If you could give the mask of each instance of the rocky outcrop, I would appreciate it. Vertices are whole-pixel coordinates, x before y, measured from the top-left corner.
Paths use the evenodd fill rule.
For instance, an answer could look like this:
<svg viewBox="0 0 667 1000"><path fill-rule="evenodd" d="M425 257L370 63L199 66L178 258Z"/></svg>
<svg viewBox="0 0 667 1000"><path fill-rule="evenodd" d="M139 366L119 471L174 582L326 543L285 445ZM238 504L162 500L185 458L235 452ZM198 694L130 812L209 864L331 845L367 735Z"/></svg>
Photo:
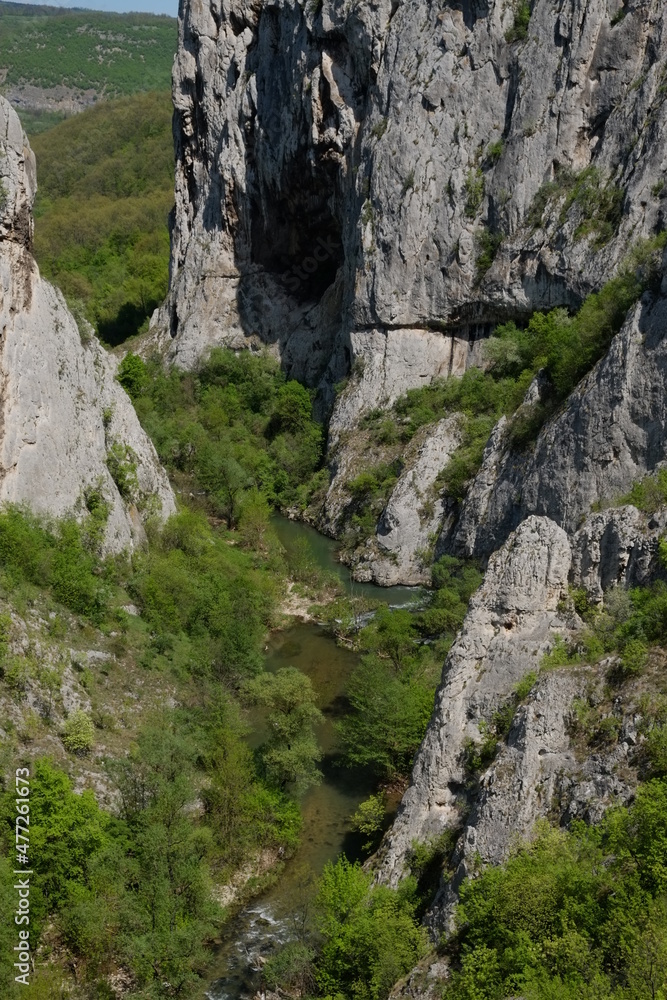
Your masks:
<svg viewBox="0 0 667 1000"><path fill-rule="evenodd" d="M488 445L481 470L467 496L458 523L445 532L438 549L480 556L493 551L528 513L547 516L574 534L595 503L612 499L628 491L633 482L654 471L667 461L667 260L663 262L662 290L657 294L647 293L630 315L605 356L568 399L561 412L543 428L532 451L520 455L508 447L503 432L504 420L496 429Z"/></svg>
<svg viewBox="0 0 667 1000"><path fill-rule="evenodd" d="M643 514L630 504L590 515L572 538L573 556L571 578L574 585L584 589L589 600L595 603L601 603L606 592L617 586L625 588L646 585L658 576L660 569L659 545L667 527L667 510L662 510L653 515Z"/></svg>
<svg viewBox="0 0 667 1000"><path fill-rule="evenodd" d="M633 765L635 739L622 741L582 759L573 739L573 704L576 699L585 699L591 687L604 677L604 672L570 668L542 675L525 703L517 711L511 729L494 762L482 776L452 860L454 873L436 896L430 915L432 929L444 930L451 919L461 883L482 864L502 864L515 846L533 836L538 821L547 819L556 824L565 824L576 818L588 822L598 822L608 807L630 802L638 780Z"/></svg>
<svg viewBox="0 0 667 1000"><path fill-rule="evenodd" d="M345 7L331 0L313 5L281 0L268 4L208 1L183 6L174 81L177 166L170 294L152 323L151 345L159 344L176 363L188 367L213 343L273 349L291 375L319 387L322 412L333 409L329 433L334 448L365 410L387 405L402 392L480 361L480 343L500 318L520 318L539 308L573 306L612 275L634 241L658 231L665 213L661 177L667 163L667 116L662 73L667 45L665 9L657 0L636 0L621 7L617 0L535 1L525 39L515 27L515 6L499 0L436 8L421 0ZM491 516L488 541L461 535L456 545L489 554L531 509L562 520L555 511L518 504L513 483L490 505L504 508ZM352 371L347 389L335 399L333 387ZM347 465L341 446L335 465Z"/></svg>
<svg viewBox="0 0 667 1000"><path fill-rule="evenodd" d="M460 834L449 866L452 876L442 882L427 919L435 938L450 926L461 882L481 865L502 863L516 844L532 836L540 818L565 826L575 818L597 823L609 806L630 801L637 784L637 706L653 681L642 679L622 698L610 702L606 680L610 661L540 673L542 655L553 645L555 635L572 636L584 625L567 605L568 579L588 583L595 598L595 587L645 581L654 570L651 563L665 518L654 519L653 528L636 508L627 507L594 515L570 543L564 531L548 518L529 516L490 559L484 583L471 601L468 614L446 662L433 716L414 765L411 783L377 857L377 878L394 886L406 873L412 843L437 839L447 828ZM514 700L514 717L505 741L498 743L494 762L479 774L471 773L467 747L482 740L498 709ZM582 706L597 706L598 715L585 732L575 714L577 699ZM515 686L532 673L533 688L524 702L516 706Z"/></svg>
<svg viewBox="0 0 667 1000"><path fill-rule="evenodd" d="M17 115L12 113L6 102L0 100L0 239L9 240L29 249L32 243L33 232L32 205L36 191L36 166L35 159Z"/></svg>
<svg viewBox="0 0 667 1000"><path fill-rule="evenodd" d="M435 539L443 520L444 506L437 478L460 442L460 435L457 416L453 416L440 421L431 428L401 474L390 496L377 527L375 537L367 542L366 546L355 552L351 563L355 580L374 580L382 586L430 584L430 566ZM329 495L336 496L335 481Z"/></svg>
<svg viewBox="0 0 667 1000"><path fill-rule="evenodd" d="M483 585L473 597L464 625L447 657L432 719L414 765L411 784L405 795L383 849L380 877L394 885L404 874L404 862L413 840L426 840L448 827L459 827L467 801L467 778L463 753L465 741L480 739L480 722L490 722L493 713L509 698L518 681L539 668L541 655L551 646L555 632L565 634L577 622L565 611L560 610L567 590L572 554L565 532L546 518L530 517L511 535L504 547L491 557Z"/></svg>
<svg viewBox="0 0 667 1000"><path fill-rule="evenodd" d="M80 330L59 292L41 278L30 250L32 231L31 208L36 186L34 158L14 110L0 97L0 173L3 193L0 217L0 501L27 504L37 512L59 516L84 511L90 490L101 491L110 507L104 545L117 552L143 538L143 518L150 514L164 517L175 511L175 499L153 446L140 425L131 402L115 379L115 363L87 328ZM130 484L122 497L106 463L110 450L128 468Z"/></svg>

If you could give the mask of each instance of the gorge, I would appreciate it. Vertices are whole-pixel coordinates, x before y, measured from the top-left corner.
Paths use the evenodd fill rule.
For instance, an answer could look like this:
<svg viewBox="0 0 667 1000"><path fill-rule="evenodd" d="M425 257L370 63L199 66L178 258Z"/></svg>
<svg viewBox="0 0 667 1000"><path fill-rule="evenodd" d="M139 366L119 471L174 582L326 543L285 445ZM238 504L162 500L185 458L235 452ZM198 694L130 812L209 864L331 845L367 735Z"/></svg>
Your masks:
<svg viewBox="0 0 667 1000"><path fill-rule="evenodd" d="M667 987L664 845L666 603L667 315L667 12L659 0L492 0L343 2L339 0L183 0L173 78L176 173L168 296L119 363L70 312L60 293L41 278L31 255L35 162L16 115L0 97L0 221L2 410L0 500L86 525L101 492L108 506L97 555L134 558L133 570L107 570L126 617L98 618L99 645L118 621L147 622L141 669L159 660L156 703L190 707L210 736L209 708L221 690L234 703L251 689L265 634L285 623L272 608L288 578L306 603L318 595L269 539L268 510L275 507L335 540L359 588L435 586L433 613L373 649L358 642L412 692L431 648L448 648L432 713L392 824L380 822L364 868L335 861L339 835L318 893L325 913L315 930L285 936L295 966L268 965L274 994L380 1000L400 996L478 1000L660 997ZM253 768L235 707L224 707L214 740L192 757L198 784L189 812L241 841L244 827L264 828L276 859L294 848L291 805ZM192 995L204 979L162 980L125 953L119 967L135 970L113 995ZM520 866L542 907L508 916L499 899ZM446 614L466 590L454 586L468 566L484 573L460 628ZM234 784L252 786L253 803L233 827L226 767ZM622 927L605 873L622 885L634 923ZM213 583L200 602L187 589L200 560ZM254 843L219 869L226 877L267 846ZM87 697L74 678L67 713ZM89 773L113 801L100 767ZM399 928L387 945L379 928Z"/></svg>

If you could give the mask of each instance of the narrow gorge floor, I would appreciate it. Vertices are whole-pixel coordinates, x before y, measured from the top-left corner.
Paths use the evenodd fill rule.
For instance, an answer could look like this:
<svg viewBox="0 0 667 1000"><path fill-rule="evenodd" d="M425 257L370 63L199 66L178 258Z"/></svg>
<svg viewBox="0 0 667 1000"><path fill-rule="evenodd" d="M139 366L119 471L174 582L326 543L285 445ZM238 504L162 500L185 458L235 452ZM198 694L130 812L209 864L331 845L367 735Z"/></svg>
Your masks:
<svg viewBox="0 0 667 1000"><path fill-rule="evenodd" d="M335 638L318 623L296 620L289 628L272 634L266 647L265 670L272 672L291 665L310 677L325 719L318 731L318 743L324 753L321 784L308 791L301 804L302 824L299 849L286 865L276 884L254 899L232 918L215 955L206 996L212 1000L249 1000L260 988L262 962L293 935L295 924L311 903L315 882L326 864L344 854L351 860L361 859L364 837L352 829L351 818L360 803L374 791L377 784L369 770L344 768L336 752L337 736L335 724L349 708L344 692L349 676L359 660L359 654L338 644ZM392 607L408 607L419 603L421 588L400 587L385 588L353 582L347 568L336 560L337 544L304 524L276 516L272 523L286 551L305 545L320 569L337 574L348 594L386 602ZM254 749L261 744L266 734L262 710L255 710L251 719L252 731L248 739ZM388 809L393 813L399 800L389 798Z"/></svg>

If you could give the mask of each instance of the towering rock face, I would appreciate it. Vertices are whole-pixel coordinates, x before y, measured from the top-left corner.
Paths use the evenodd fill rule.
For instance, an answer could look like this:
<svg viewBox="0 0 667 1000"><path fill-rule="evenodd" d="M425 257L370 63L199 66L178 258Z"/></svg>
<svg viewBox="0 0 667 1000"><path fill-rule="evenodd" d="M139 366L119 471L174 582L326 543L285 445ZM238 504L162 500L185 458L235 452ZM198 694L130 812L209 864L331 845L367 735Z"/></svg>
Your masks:
<svg viewBox="0 0 667 1000"><path fill-rule="evenodd" d="M330 413L329 438L334 480L320 526L333 534L339 530L341 475L353 465L348 436L365 412L388 405L403 392L482 361L481 342L499 319L527 317L534 309L577 305L612 275L632 244L662 227L667 187L661 181L667 162L667 104L663 97L667 15L661 0L558 0L535 0L527 27L518 20L519 5L499 0L470 0L438 6L422 0L352 5L275 0L271 3L206 0L183 4L174 82L177 163L171 289L167 302L154 319L153 336L177 364L188 367L214 342L242 348L268 346L280 356L287 373L319 388L322 410ZM440 547L487 555L528 512L544 513L565 525L581 515L579 501L546 502L546 492L570 492L565 479L540 486L534 477L518 505L514 457L488 499L488 527L479 533L465 517L455 538L449 523ZM376 544L357 572L387 582L396 578L394 551L383 548L396 514L389 510L377 530ZM410 583L420 578L415 549L400 554L401 578ZM620 461L624 474L606 476L612 489L652 461ZM592 476L586 473L574 492L589 503ZM389 506L405 506L405 482ZM410 529L417 545L425 532Z"/></svg>
<svg viewBox="0 0 667 1000"><path fill-rule="evenodd" d="M290 371L312 380L335 377L360 356L372 359L360 405L392 395L395 379L416 383L467 364L473 342L499 318L559 304L573 305L610 275L631 241L653 232L665 213L659 179L666 157L664 84L665 12L660 0L644 0L621 7L615 0L536 1L524 40L510 3L475 0L440 7L418 0L347 7L329 0L303 5L287 0L266 4L207 1L184 5L174 80L177 175L170 303L159 318L177 360L187 366L210 342L275 344ZM564 185L569 174L591 167L608 196L585 233L576 203L562 213L548 210L546 182ZM475 265L476 245L486 232L503 238L494 263L483 277ZM596 239L605 222L615 233L602 247ZM406 373L405 350L423 360ZM394 364L377 365L378 356L394 359Z"/></svg>
<svg viewBox="0 0 667 1000"><path fill-rule="evenodd" d="M633 482L656 470L667 458L667 259L665 255L661 290L656 294L648 293L631 313L603 359L575 390L562 410L540 433L534 451L520 455L508 448L503 426L498 427L486 450L484 464L467 497L457 524L444 530L439 547L469 555L488 555L528 513L547 515L573 534L594 503L615 498L629 489Z"/></svg>
<svg viewBox="0 0 667 1000"><path fill-rule="evenodd" d="M633 246L665 229L667 8L658 0L534 0L527 25L525 5L504 0L404 0L347 6L337 0L250 2L203 0L183 5L174 82L177 165L170 296L153 321L153 337L176 363L188 367L213 343L275 350L288 374L318 387L322 409L329 414L329 445L333 479L320 526L335 534L345 517L344 482L357 474L362 416L388 407L405 391L484 362L483 341L501 319L525 320L536 309L574 308L615 274ZM389 583L424 579L419 554L440 531L436 551L488 558L488 573L445 664L434 713L396 821L381 850L378 877L394 883L403 875L412 842L459 829L454 878L440 893L431 921L441 928L472 861L500 862L517 835L529 835L537 816L597 818L608 803L632 794L613 769L627 771L633 730L609 755L577 759L568 730L572 699L604 680L604 668L544 675L514 718L510 734L492 767L472 781L466 769L466 741L479 739L496 710L511 701L516 683L536 670L556 636L582 627L566 599L569 585L581 586L598 602L610 586L643 583L655 575L665 515L647 518L631 506L591 512L592 504L617 496L667 460L664 343L667 285L662 277L639 302L604 358L542 430L533 453L512 451L504 418L496 427L458 518L437 497L438 473L459 442L460 427L449 418L422 429L406 449L411 463L400 476L366 551L356 560L356 575ZM539 378L528 395L539 397Z"/></svg>
<svg viewBox="0 0 667 1000"><path fill-rule="evenodd" d="M591 516L572 538L549 518L529 515L490 558L484 582L471 601L464 624L448 656L430 724L415 761L411 783L379 853L377 878L394 885L405 875L412 844L436 839L446 828L460 833L453 859L454 878L442 884L429 918L437 932L447 927L462 879L480 863L502 863L517 840L530 837L539 817L566 823L576 817L596 822L609 805L631 799L633 792L631 759L636 708L616 702L620 731L631 734L603 754L577 753L570 736L574 698L603 699L594 689L605 686L607 665L543 673L538 679L543 654L552 648L556 635L566 638L576 635L584 626L567 601L569 583L586 586L593 599L602 595L603 586L646 583L655 574L658 541L665 529L665 515L653 519L653 528L633 506ZM498 757L477 776L471 774L466 749L470 742L479 743L497 711L512 701L517 685L528 676L534 687L527 702L516 710L506 742L498 745Z"/></svg>
<svg viewBox="0 0 667 1000"><path fill-rule="evenodd" d="M575 623L559 610L567 591L572 554L566 533L548 519L532 517L525 520L500 551L491 558L483 585L473 598L463 628L449 654L431 723L415 764L412 780L386 844L382 868L392 883L404 874L403 863L413 840L423 841L447 828L460 825L466 782L463 751L466 739L479 739L480 731L522 678L538 668L540 656L550 647L555 632L565 633Z"/></svg>
<svg viewBox="0 0 667 1000"><path fill-rule="evenodd" d="M80 332L60 293L41 278L30 251L32 236L32 203L36 187L35 161L15 111L0 97L0 501L28 504L34 511L60 516L70 513L84 513L91 490L101 491L110 507L105 543L109 550L118 551L143 538L142 519L148 514L168 515L175 510L174 497L151 442L141 428L130 400L115 379L115 364L87 329ZM107 464L109 454L129 471L131 486L122 498Z"/></svg>

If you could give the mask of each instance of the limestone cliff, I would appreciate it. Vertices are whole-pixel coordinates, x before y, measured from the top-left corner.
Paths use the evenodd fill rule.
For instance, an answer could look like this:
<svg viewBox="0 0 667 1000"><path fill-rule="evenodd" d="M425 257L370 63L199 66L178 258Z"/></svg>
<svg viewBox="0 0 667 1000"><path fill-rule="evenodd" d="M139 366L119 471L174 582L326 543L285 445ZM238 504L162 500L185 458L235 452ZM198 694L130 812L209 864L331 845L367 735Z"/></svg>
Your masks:
<svg viewBox="0 0 667 1000"><path fill-rule="evenodd" d="M25 503L38 512L59 516L84 510L90 489L101 490L110 508L105 540L106 548L117 552L143 538L143 518L149 514L170 515L175 509L175 499L152 444L141 428L129 397L115 380L115 363L86 328L80 331L61 294L41 278L31 251L32 227L32 204L36 188L35 160L16 114L4 99L0 101L0 501ZM131 486L122 497L106 463L109 453L128 467Z"/></svg>
<svg viewBox="0 0 667 1000"><path fill-rule="evenodd" d="M379 855L379 878L394 884L404 875L412 841L427 841L448 828L460 831L453 879L442 887L430 919L442 929L450 915L460 881L476 863L500 863L518 838L531 836L536 820L543 816L564 824L576 816L594 822L608 805L631 798L634 783L616 776L628 768L636 738L615 740L607 755L578 757L568 729L574 700L604 685L609 663L541 675L528 700L515 714L507 741L476 787L466 769L466 741L478 741L496 711L510 700L518 683L529 674L538 677L542 655L552 647L556 634L566 638L580 632L583 624L568 603L568 584L585 585L593 598L612 585L636 585L649 581L656 573L658 541L665 528L665 515L649 520L632 506L592 515L572 538L547 517L528 516L490 559L484 583L472 599L467 617L446 661L434 713L414 765L411 783ZM631 731L635 709L627 692L625 706L617 698L613 709Z"/></svg>
<svg viewBox="0 0 667 1000"><path fill-rule="evenodd" d="M357 4L208 0L183 5L174 75L176 187L170 297L153 322L153 336L178 364L188 367L211 343L272 348L290 374L320 388L322 412L333 410L329 427L333 483L320 526L331 534L340 531L341 490L352 460L345 437L365 411L388 405L405 390L481 361L480 343L500 318L518 318L555 305L573 307L613 274L629 245L663 226L667 155L665 86L666 14L659 0L638 0L622 6L617 0L535 0L527 30L514 23L518 7L501 0L471 0L438 6L422 0ZM464 521L453 546L488 554L529 511L552 513L542 496L533 504L531 486L517 514L507 512L517 485L506 467L490 501L489 541ZM405 503L405 482L379 524L373 558L363 558L359 576L414 582L421 576L414 557L425 533L413 531L414 547L400 556L401 573L384 545L395 508ZM573 180L584 177L588 201L570 197ZM351 373L346 389L336 396L333 387Z"/></svg>

